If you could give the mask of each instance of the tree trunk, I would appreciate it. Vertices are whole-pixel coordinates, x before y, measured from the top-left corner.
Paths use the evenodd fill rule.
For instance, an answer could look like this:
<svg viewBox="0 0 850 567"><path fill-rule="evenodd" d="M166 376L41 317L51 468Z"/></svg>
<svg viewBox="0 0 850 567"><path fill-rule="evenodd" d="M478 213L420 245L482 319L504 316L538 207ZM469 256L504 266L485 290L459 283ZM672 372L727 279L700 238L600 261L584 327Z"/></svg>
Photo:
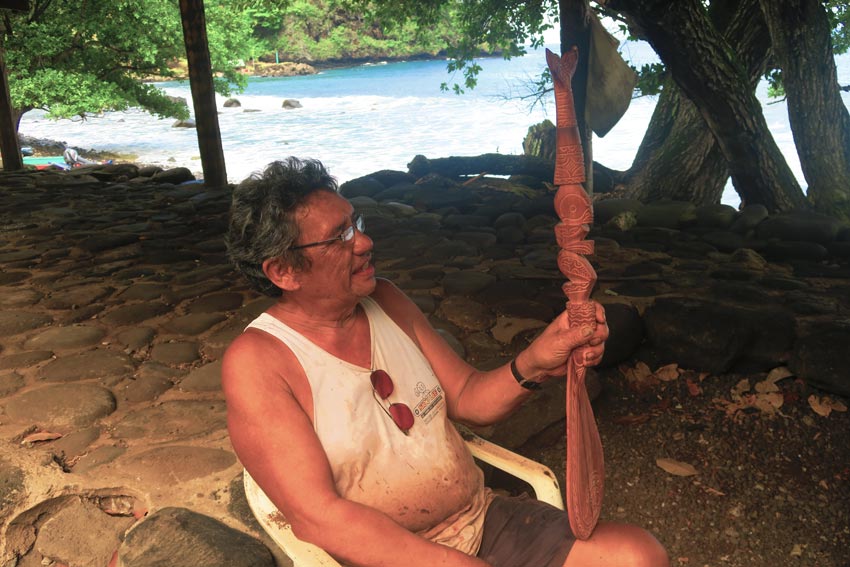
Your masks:
<svg viewBox="0 0 850 567"><path fill-rule="evenodd" d="M592 133L587 123L586 116L586 107L588 76L588 69L590 46L590 32L587 0L559 0L560 35L561 43L561 54L567 53L574 45L578 48L579 54L578 64L571 84L578 126L583 150L586 179L584 183L584 187L588 195L593 195L593 183L592 164L593 160L592 145Z"/></svg>
<svg viewBox="0 0 850 567"><path fill-rule="evenodd" d="M702 204L719 203L730 171L721 150L698 110L688 98L682 95L674 81L667 79L643 140L632 165L624 174L625 191L631 197L647 202L668 198ZM712 20L738 55L747 72L751 88L755 89L765 69L770 49L770 40L757 0L730 0L723 2L713 1L710 10Z"/></svg>
<svg viewBox="0 0 850 567"><path fill-rule="evenodd" d="M772 213L804 207L806 202L801 189L772 137L744 69L731 56L732 48L716 30L699 0L679 0L671 3L659 0L609 0L608 4L635 19L685 95L694 103L714 136L727 163L736 189L746 204L764 204Z"/></svg>
<svg viewBox="0 0 850 567"><path fill-rule="evenodd" d="M788 100L789 121L805 178L808 183L808 199L818 211L850 221L850 116L841 98L832 48L830 26L822 4L817 0L761 0L761 6L770 32Z"/></svg>
<svg viewBox="0 0 850 567"><path fill-rule="evenodd" d="M15 117L11 104L8 80L5 63L5 49L0 43L0 154L3 160L3 169L7 171L21 170L24 166L17 135L17 126L21 116Z"/></svg>
<svg viewBox="0 0 850 567"><path fill-rule="evenodd" d="M203 0L179 0L187 56L190 84L195 112L196 126L205 184L211 187L222 187L227 185L226 169L219 127L207 37L205 16Z"/></svg>

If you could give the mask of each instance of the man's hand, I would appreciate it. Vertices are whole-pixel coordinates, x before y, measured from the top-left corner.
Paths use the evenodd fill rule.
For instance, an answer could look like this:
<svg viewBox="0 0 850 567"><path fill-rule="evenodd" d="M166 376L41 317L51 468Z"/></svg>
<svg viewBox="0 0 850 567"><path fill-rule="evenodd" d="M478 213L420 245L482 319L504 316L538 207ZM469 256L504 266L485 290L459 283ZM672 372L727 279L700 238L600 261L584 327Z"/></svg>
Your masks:
<svg viewBox="0 0 850 567"><path fill-rule="evenodd" d="M566 310L559 316L533 341L531 345L517 356L517 368L522 376L528 379L542 381L544 376L562 376L566 374L568 360L575 350L577 356L581 356L584 366L593 366L599 363L604 353L604 344L610 333L606 322L604 308L598 302L592 302L595 304L596 324L595 330L589 326L571 326Z"/></svg>

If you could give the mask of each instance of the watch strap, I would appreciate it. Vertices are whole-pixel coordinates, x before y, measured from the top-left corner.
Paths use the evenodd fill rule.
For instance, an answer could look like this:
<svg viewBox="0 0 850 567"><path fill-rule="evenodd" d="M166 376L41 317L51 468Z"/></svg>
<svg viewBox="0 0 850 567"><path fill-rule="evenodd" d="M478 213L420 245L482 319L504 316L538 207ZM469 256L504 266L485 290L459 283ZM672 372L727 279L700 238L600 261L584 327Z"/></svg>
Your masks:
<svg viewBox="0 0 850 567"><path fill-rule="evenodd" d="M518 383L522 387L529 390L537 390L541 389L542 385L540 382L538 382L524 378L519 372L516 365L516 357L511 361L510 366L511 372Z"/></svg>

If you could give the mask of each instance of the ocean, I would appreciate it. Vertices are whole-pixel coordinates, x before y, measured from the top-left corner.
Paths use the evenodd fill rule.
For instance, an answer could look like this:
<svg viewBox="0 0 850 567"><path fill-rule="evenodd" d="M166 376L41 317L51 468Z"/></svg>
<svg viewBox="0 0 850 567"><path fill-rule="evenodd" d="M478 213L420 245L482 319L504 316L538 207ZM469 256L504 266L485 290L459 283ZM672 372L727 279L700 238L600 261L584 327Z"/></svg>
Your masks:
<svg viewBox="0 0 850 567"><path fill-rule="evenodd" d="M223 108L225 97L217 97L220 128L229 181L238 182L270 162L291 155L320 159L341 182L383 169L404 170L417 153L430 158L477 155L484 153L522 154L522 141L529 127L547 118L556 120L553 95L534 105L527 85L546 67L543 49L509 60L486 58L476 61L482 68L477 87L461 95L440 91L440 82L462 82L461 75L448 76L444 60L394 62L323 71L315 75L273 78L250 78L245 92L233 95L242 103L239 108ZM200 174L201 168L195 129L173 128L174 119L159 119L137 108L121 112L109 112L82 120L50 120L40 111L30 111L21 119L20 134L61 141L79 148L135 154L139 162L171 167L184 166ZM656 104L656 97L634 98L626 114L604 138L593 137L594 160L614 169L629 168ZM785 102L769 102L764 83L757 89L771 132L801 184L805 184L790 131ZM622 48L625 57L637 65L657 60L648 44L626 42ZM192 100L188 82L157 83L169 94ZM840 84L850 84L850 55L837 58ZM736 207L740 201L729 182L721 201ZM282 109L283 99L297 99L302 106L292 110ZM850 93L843 93L845 104L850 105ZM548 46L557 53L558 45Z"/></svg>

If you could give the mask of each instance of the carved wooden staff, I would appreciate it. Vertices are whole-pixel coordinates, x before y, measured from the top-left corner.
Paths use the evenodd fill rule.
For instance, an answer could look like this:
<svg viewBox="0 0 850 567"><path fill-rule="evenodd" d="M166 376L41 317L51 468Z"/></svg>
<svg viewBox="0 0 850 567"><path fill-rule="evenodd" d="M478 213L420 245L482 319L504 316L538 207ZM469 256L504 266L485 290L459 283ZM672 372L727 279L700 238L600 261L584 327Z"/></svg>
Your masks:
<svg viewBox="0 0 850 567"><path fill-rule="evenodd" d="M593 220L591 203L582 185L585 180L584 158L571 87L571 81L578 62L578 50L574 48L560 57L546 49L547 63L552 75L555 91L557 126L557 148L554 183L558 187L554 202L556 211L561 221L554 229L560 250L557 265L568 281L562 288L568 299L566 308L571 326L590 326L596 328L595 306L589 300L597 274L584 256L594 252L594 242L585 239ZM601 441L585 386L586 372L583 349L576 349L568 360L566 403L566 496L569 520L572 531L579 539L588 539L597 523L602 506L604 465Z"/></svg>

